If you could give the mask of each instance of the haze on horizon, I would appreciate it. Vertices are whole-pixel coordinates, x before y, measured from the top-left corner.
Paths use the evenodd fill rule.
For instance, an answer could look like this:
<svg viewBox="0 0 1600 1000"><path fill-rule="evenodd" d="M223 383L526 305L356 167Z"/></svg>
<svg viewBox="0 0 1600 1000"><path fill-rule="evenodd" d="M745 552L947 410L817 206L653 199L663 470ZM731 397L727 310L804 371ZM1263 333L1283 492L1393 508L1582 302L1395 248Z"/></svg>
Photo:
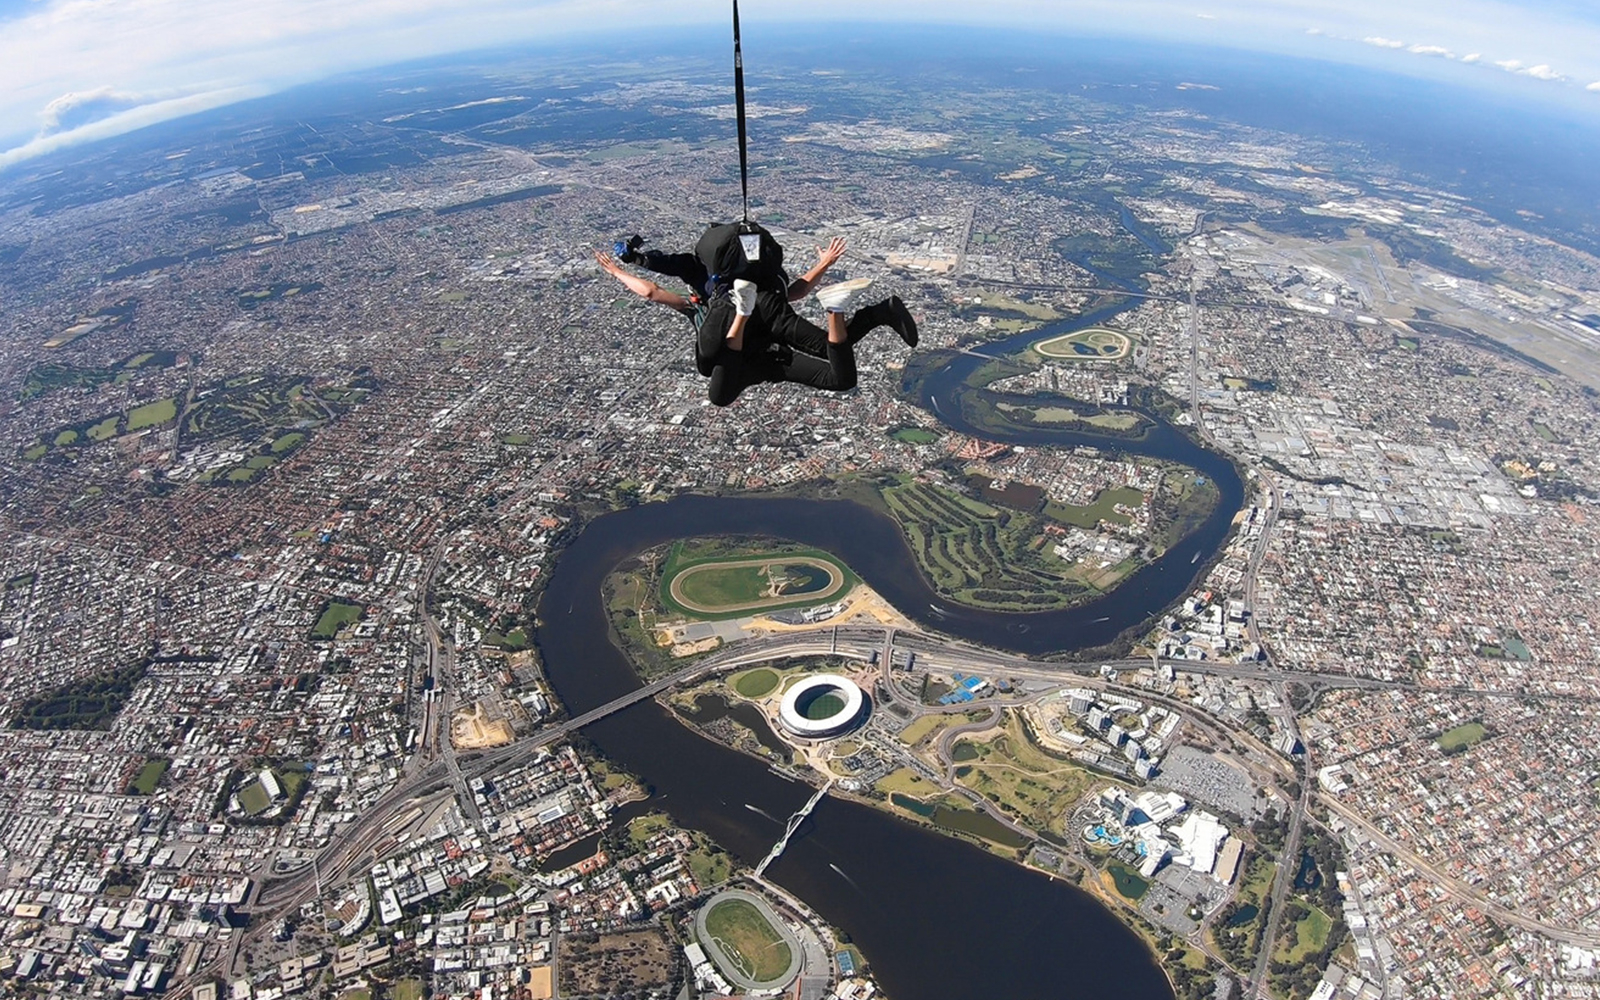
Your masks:
<svg viewBox="0 0 1600 1000"><path fill-rule="evenodd" d="M690 0L669 6L647 0L33 0L0 1L0 169L66 147L355 70L494 47L603 41L609 26L727 29L727 0ZM1303 57L1448 81L1600 119L1600 8L1577 0L1082 0L993 0L979 8L952 0L882 0L868 9L846 0L816 0L803 10L771 0L745 0L741 8L749 44L793 24L961 25L1172 42Z"/></svg>

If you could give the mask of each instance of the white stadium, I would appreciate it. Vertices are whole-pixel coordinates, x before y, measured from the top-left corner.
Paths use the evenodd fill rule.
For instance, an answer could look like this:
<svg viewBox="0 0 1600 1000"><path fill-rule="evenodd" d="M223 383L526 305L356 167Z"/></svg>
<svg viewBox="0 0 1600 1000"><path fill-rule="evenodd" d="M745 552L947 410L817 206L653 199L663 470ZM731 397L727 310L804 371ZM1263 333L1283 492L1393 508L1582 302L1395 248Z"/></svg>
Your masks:
<svg viewBox="0 0 1600 1000"><path fill-rule="evenodd" d="M781 727L791 735L805 739L822 739L838 735L854 727L864 715L865 697L859 686L848 678L835 674L820 674L806 678L789 689L782 699L779 716Z"/></svg>

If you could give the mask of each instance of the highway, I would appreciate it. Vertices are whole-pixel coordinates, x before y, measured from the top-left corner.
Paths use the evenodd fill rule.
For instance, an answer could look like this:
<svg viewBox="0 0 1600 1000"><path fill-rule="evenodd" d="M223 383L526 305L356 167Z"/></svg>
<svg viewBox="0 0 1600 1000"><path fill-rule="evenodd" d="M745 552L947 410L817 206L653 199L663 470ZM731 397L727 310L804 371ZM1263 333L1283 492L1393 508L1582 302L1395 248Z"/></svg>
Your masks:
<svg viewBox="0 0 1600 1000"><path fill-rule="evenodd" d="M1100 664L1038 661L942 639L920 632L874 625L844 625L811 631L774 634L741 641L581 714L494 749L456 756L444 753L420 763L422 746L399 782L318 853L316 861L283 878L265 878L257 892L258 927L269 927L276 918L315 896L319 871L323 886L339 885L373 862L399 830L415 820L428 800L449 791L476 815L468 785L595 722L680 685L774 659L833 654L866 660L878 654L887 676L888 652L897 645L946 668L1043 684L1067 684L1114 690L1183 712L1188 720L1223 746L1239 746L1259 767L1268 766L1279 779L1289 776L1288 762L1254 737L1198 715L1194 706L1143 688L1130 688L1099 676ZM1336 800L1324 797L1321 801L1373 840L1433 877L1451 893L1500 919L1566 941L1600 947L1600 935L1559 927L1503 908L1470 886L1443 875ZM1265 664L1165 661L1180 671L1284 684L1294 680L1312 687L1390 690L1411 685L1371 678L1277 669ZM1302 778L1302 794L1291 814L1291 841L1285 851L1294 848L1315 782ZM1146 669L1164 662L1151 659L1123 659L1104 662L1115 670ZM918 714L971 710L971 705L947 707L907 706ZM1279 916L1286 875L1275 888L1272 916ZM437 725L448 725L442 710Z"/></svg>

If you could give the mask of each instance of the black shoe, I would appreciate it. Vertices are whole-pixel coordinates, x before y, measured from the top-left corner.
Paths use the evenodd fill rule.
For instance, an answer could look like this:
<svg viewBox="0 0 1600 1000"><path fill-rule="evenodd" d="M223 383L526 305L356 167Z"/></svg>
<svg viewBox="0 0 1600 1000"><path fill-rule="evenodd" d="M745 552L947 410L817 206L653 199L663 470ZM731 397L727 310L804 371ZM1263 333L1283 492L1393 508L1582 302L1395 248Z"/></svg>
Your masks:
<svg viewBox="0 0 1600 1000"><path fill-rule="evenodd" d="M916 347L919 340L918 328L913 317L898 295L891 297L888 303L891 317L889 323L908 347Z"/></svg>
<svg viewBox="0 0 1600 1000"><path fill-rule="evenodd" d="M636 265L642 263L643 257L637 250L646 242L642 236L635 234L630 236L625 240L618 240L614 245L614 256L622 262Z"/></svg>

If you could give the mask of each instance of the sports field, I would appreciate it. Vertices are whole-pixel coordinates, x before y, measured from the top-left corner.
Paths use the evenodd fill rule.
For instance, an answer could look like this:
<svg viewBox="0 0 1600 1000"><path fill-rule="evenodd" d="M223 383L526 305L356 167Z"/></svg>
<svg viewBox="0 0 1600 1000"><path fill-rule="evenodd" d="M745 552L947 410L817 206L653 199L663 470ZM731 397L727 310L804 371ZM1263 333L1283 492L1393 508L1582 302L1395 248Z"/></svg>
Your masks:
<svg viewBox="0 0 1600 1000"><path fill-rule="evenodd" d="M722 953L746 978L758 984L772 983L782 977L790 967L792 955L789 946L755 906L743 899L733 898L715 902L705 917L705 929Z"/></svg>
<svg viewBox="0 0 1600 1000"><path fill-rule="evenodd" d="M1127 356L1132 346L1130 338L1125 334L1113 330L1095 327L1047 339L1034 344L1034 350L1045 357L1060 360L1116 360Z"/></svg>
<svg viewBox="0 0 1600 1000"><path fill-rule="evenodd" d="M819 603L841 596L849 582L842 566L819 556L786 554L778 557L761 556L701 563L684 568L672 577L667 589L671 601L691 613L719 615Z"/></svg>

